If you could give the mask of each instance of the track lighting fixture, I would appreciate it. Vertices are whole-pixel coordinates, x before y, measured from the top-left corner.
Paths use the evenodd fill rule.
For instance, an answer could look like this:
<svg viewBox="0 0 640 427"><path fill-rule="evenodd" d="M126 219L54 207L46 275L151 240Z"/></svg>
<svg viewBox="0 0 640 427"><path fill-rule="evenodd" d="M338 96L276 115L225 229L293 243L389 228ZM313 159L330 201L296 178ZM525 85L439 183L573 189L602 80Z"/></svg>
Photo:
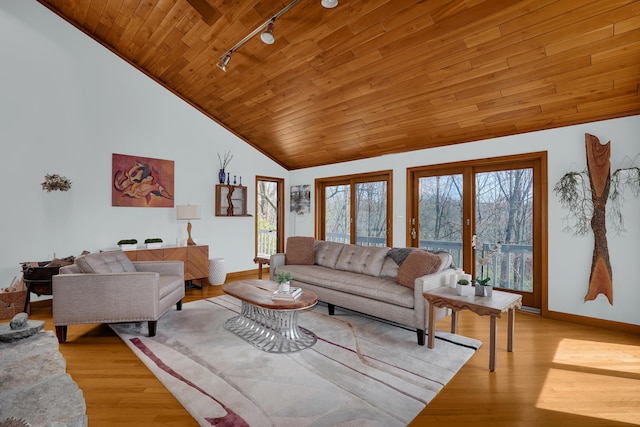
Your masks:
<svg viewBox="0 0 640 427"><path fill-rule="evenodd" d="M275 40L273 35L274 23L278 18L300 1L298 0L294 0L268 20L259 26L239 42L221 56L217 65L220 69L226 72L227 70L227 65L229 62L232 54L249 40L262 31L260 38L266 44L273 44ZM322 6L326 8L333 8L337 6L339 0L321 0Z"/></svg>
<svg viewBox="0 0 640 427"><path fill-rule="evenodd" d="M274 43L275 40L273 34L274 26L273 22L270 22L265 30L261 35L261 39L264 43L269 45Z"/></svg>
<svg viewBox="0 0 640 427"><path fill-rule="evenodd" d="M230 61L231 57L231 52L229 52L221 57L220 60L217 65L220 69L226 72L227 70L227 66Z"/></svg>

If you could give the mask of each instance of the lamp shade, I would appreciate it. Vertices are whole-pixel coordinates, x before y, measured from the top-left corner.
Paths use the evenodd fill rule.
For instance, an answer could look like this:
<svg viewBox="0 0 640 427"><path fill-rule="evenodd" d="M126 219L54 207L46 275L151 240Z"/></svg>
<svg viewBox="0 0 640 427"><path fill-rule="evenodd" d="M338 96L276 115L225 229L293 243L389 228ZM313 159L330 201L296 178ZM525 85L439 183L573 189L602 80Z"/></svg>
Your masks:
<svg viewBox="0 0 640 427"><path fill-rule="evenodd" d="M176 218L179 220L184 220L201 219L201 205L176 205Z"/></svg>

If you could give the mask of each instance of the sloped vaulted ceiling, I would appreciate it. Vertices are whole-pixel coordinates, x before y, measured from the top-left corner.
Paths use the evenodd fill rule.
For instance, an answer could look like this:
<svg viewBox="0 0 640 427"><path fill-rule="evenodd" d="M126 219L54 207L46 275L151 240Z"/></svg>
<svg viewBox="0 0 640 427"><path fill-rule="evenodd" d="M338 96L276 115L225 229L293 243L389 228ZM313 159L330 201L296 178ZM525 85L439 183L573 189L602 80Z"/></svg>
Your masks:
<svg viewBox="0 0 640 427"><path fill-rule="evenodd" d="M257 35L233 54L226 73L215 67L221 55L290 2L278 0L42 0L38 1L203 112L212 119L290 170L301 168L638 114L640 109L640 1L596 0L340 0L336 8L324 9L318 0L301 0L275 22L275 44L265 45Z"/></svg>

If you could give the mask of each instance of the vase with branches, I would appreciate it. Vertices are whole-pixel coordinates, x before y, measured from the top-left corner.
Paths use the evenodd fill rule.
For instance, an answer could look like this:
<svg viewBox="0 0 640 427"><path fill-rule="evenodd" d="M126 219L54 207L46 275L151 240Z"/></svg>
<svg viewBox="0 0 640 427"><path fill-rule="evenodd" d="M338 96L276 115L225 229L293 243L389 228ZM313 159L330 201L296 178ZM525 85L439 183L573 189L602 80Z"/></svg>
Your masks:
<svg viewBox="0 0 640 427"><path fill-rule="evenodd" d="M221 156L220 153L217 153L218 158L219 162L219 173L218 177L220 185L225 183L226 175L226 169L231 160L232 160L233 156L230 151L228 151L224 153L224 156Z"/></svg>

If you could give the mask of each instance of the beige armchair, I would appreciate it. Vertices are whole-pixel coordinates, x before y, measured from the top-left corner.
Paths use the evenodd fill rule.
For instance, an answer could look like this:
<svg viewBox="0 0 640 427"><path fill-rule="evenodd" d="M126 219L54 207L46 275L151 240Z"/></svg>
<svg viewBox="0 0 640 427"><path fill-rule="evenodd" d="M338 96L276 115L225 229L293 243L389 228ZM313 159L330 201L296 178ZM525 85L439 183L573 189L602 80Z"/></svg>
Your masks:
<svg viewBox="0 0 640 427"><path fill-rule="evenodd" d="M67 326L74 324L131 322L148 321L149 336L155 336L158 319L175 304L178 311L182 309L182 300L185 294L184 277L184 265L182 261L145 261L131 262L123 251L116 250L85 255L78 257L73 265L61 267L59 274L52 277L52 292L53 296L52 309L57 338L60 343L65 343L67 336Z"/></svg>

